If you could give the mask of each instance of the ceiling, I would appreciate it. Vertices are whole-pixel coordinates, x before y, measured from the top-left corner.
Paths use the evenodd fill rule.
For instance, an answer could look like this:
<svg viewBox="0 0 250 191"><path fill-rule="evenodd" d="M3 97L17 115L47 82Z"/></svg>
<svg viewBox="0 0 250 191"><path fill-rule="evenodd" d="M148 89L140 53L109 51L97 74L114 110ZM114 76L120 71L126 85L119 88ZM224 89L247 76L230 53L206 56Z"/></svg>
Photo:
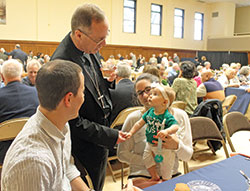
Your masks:
<svg viewBox="0 0 250 191"><path fill-rule="evenodd" d="M197 1L209 3L220 2L234 2L235 3L237 7L250 6L250 0L199 0Z"/></svg>

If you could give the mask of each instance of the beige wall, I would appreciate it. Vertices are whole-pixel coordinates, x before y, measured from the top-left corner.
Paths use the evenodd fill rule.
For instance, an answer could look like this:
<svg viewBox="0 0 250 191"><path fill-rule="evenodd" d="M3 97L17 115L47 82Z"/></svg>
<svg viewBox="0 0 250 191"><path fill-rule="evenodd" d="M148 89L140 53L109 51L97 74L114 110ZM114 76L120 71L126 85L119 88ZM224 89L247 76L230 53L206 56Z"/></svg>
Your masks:
<svg viewBox="0 0 250 191"><path fill-rule="evenodd" d="M212 51L250 51L250 36L236 36L234 37L216 38L210 38L208 39L208 43L207 50Z"/></svg>
<svg viewBox="0 0 250 191"><path fill-rule="evenodd" d="M1 39L18 40L51 41L61 41L70 30L70 22L71 16L77 6L82 3L86 2L98 4L105 12L110 22L111 33L107 40L107 44L121 45L144 46L181 49L206 50L207 44L207 35L212 34L221 34L226 36L231 33L231 27L233 26L228 20L233 20L233 13L230 18L230 12L233 12L233 6L229 5L230 4L225 5L227 9L223 8L223 6L219 8L221 12L225 11L226 14L222 13L223 18L218 22L210 22L211 10L215 10L213 6L211 9L211 4L201 3L194 0L137 0L137 7L136 34L123 33L122 29L123 13L123 0L44 0L25 0L21 1L7 0L7 25L0 25ZM151 3L161 4L163 7L162 36L154 36L150 35L150 9ZM185 9L184 38L182 39L177 39L173 38L173 34L174 8L180 8ZM200 41L195 41L193 36L194 28L194 15L195 11L204 13L204 40ZM209 30L211 24L216 31ZM223 27L219 28L224 21L225 18L226 22Z"/></svg>
<svg viewBox="0 0 250 191"><path fill-rule="evenodd" d="M208 16L209 22L210 20L209 27L208 36L211 37L220 37L233 36L234 32L235 16L235 3L227 2L224 2L220 3L211 3L210 6L210 13ZM214 12L218 12L218 17L212 17L212 13Z"/></svg>
<svg viewBox="0 0 250 191"><path fill-rule="evenodd" d="M235 33L250 33L250 6L246 7L242 7L236 8L235 25Z"/></svg>

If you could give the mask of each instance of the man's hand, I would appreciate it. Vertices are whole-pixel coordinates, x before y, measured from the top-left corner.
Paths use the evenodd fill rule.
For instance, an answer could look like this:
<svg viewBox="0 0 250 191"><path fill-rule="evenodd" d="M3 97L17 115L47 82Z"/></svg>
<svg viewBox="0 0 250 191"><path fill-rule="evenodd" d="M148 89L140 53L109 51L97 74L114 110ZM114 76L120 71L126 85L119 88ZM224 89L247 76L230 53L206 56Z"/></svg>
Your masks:
<svg viewBox="0 0 250 191"><path fill-rule="evenodd" d="M114 81L117 77L116 70L115 72L116 67L113 67L113 71L114 70L110 75L110 76L107 80L110 82Z"/></svg>
<svg viewBox="0 0 250 191"><path fill-rule="evenodd" d="M118 138L116 144L118 144L125 141L126 139L127 141L127 133L125 132L119 131Z"/></svg>
<svg viewBox="0 0 250 191"><path fill-rule="evenodd" d="M163 148L168 149L174 150L178 149L179 144L179 140L177 136L175 135L177 134L174 134L170 135L165 136L167 137L162 138L163 142L162 141L162 146ZM157 145L158 141L153 141L154 144ZM158 136L154 136L154 138L158 138Z"/></svg>

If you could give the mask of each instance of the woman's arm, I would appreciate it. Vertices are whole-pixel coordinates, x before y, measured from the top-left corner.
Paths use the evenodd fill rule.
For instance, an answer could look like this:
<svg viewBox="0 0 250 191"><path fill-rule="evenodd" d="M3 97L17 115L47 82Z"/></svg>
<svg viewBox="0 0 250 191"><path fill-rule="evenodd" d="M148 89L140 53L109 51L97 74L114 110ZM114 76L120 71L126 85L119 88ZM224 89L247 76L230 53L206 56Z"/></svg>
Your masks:
<svg viewBox="0 0 250 191"><path fill-rule="evenodd" d="M143 152L145 145L145 134L144 130L139 130L132 138L127 140L124 142L119 144L118 146L117 153L119 160L125 163L130 164L141 164L142 158L142 153L139 153L135 152L135 148L140 149L141 152ZM141 113L140 111L136 111L128 115L128 116L123 125L122 130L124 132L129 132L132 128L135 123L141 118ZM136 140L137 136L136 137L137 133L139 135L140 133L139 139Z"/></svg>

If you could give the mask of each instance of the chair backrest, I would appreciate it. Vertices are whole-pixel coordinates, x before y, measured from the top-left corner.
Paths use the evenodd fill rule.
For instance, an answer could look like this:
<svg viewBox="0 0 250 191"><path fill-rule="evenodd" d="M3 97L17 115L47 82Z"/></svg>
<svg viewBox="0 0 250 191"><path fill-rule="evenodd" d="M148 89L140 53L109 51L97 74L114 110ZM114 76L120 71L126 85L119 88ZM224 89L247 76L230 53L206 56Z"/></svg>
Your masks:
<svg viewBox="0 0 250 191"><path fill-rule="evenodd" d="M194 118L190 118L190 120L192 135L193 142L195 142L199 140L214 140L218 141L222 144L226 157L229 158L229 154L223 137L220 132L215 122L211 119L207 117L192 117ZM185 174L189 172L188 162L183 161L184 168L184 172ZM212 149L213 153L215 152ZM210 146L209 142L208 143Z"/></svg>
<svg viewBox="0 0 250 191"><path fill-rule="evenodd" d="M230 147L232 151L232 152L236 152L235 148L232 142L230 137L236 132L238 131L245 130L250 131L250 124L247 117L245 117L242 113L238 112L229 112L231 113L227 113L223 118L223 123L226 135L226 137L228 141Z"/></svg>
<svg viewBox="0 0 250 191"><path fill-rule="evenodd" d="M17 119L12 119L5 121L1 123L0 124L0 141L2 141L13 140L21 130L25 124L28 120L30 118L15 118Z"/></svg>
<svg viewBox="0 0 250 191"><path fill-rule="evenodd" d="M226 97L222 103L223 113L223 117L227 112L228 114L228 112L234 103L236 101L237 97L236 95L230 95Z"/></svg>
<svg viewBox="0 0 250 191"><path fill-rule="evenodd" d="M193 141L208 139L209 140L216 140L220 141L224 140L217 126L213 120L207 117L192 117L194 118L190 118L190 122L191 126L192 134Z"/></svg>
<svg viewBox="0 0 250 191"><path fill-rule="evenodd" d="M229 112L231 113L227 113L223 118L223 122L226 133L231 137L234 133L238 131L245 130L250 131L250 124L247 117L242 114L243 113L237 112Z"/></svg>
<svg viewBox="0 0 250 191"><path fill-rule="evenodd" d="M113 128L117 126L122 125L129 114L137 110L140 110L144 108L141 106L137 106L135 107L130 107L125 109L120 112L111 125L110 128Z"/></svg>
<svg viewBox="0 0 250 191"><path fill-rule="evenodd" d="M185 110L187 103L183 101L174 101L171 105L171 107L178 108L184 110Z"/></svg>

